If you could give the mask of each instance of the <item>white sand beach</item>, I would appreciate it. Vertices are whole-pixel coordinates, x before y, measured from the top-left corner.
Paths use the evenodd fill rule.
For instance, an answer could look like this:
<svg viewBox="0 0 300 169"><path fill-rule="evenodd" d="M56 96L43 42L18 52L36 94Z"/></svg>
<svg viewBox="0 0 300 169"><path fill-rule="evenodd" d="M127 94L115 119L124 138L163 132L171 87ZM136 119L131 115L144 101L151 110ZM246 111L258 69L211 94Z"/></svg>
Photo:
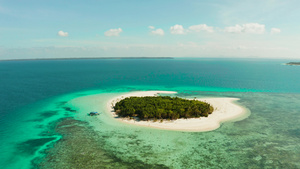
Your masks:
<svg viewBox="0 0 300 169"><path fill-rule="evenodd" d="M250 113L247 109L235 103L235 101L240 100L237 98L213 98L197 99L211 104L215 108L214 112L207 117L196 118L186 119L181 119L169 121L165 120L163 122L157 121L158 122L148 121L137 121L132 119L122 118L118 118L113 109L114 104L124 98L134 96L142 97L145 96L154 96L158 94L173 94L177 92L165 91L142 91L140 92L132 92L118 96L112 99L107 101L107 112L114 118L119 122L148 127L163 129L167 130L188 131L200 132L201 131L210 131L219 128L222 122L231 121L237 121L242 120L248 117Z"/></svg>

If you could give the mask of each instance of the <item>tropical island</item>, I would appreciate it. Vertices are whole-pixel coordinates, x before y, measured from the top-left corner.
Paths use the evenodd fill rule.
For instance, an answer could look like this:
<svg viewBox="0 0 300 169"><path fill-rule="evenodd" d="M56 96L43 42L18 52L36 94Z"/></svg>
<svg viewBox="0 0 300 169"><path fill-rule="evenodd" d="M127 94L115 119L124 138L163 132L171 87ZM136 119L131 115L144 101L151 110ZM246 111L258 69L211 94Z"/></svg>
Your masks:
<svg viewBox="0 0 300 169"><path fill-rule="evenodd" d="M119 117L131 117L129 118L137 117L141 120L147 120L152 119L155 121L158 119L164 119L175 120L181 118L191 118L206 117L214 111L214 108L208 103L203 102L198 100L189 100L181 98L176 97L164 96L147 96L145 97L129 97L122 100L116 103L114 107L114 110Z"/></svg>
<svg viewBox="0 0 300 169"><path fill-rule="evenodd" d="M296 65L300 66L300 62L288 62L290 63L286 63L286 65Z"/></svg>
<svg viewBox="0 0 300 169"><path fill-rule="evenodd" d="M220 127L221 123L229 121L231 122L243 120L250 115L250 111L237 103L238 98L223 97L213 98L192 98L184 99L181 101L186 102L188 113L186 113L185 104L181 104L180 98L173 96L163 101L162 101L164 97L158 97L156 96L169 95L174 95L178 92L170 91L130 91L132 92L116 93L102 93L83 96L74 99L68 103L78 110L84 110L84 112L92 112L93 111L102 112L102 116L97 116L93 119L92 123L98 124L98 122L95 118L113 126L129 127L132 125L143 127L157 128L157 129L181 131L196 132L201 132L214 130ZM151 109L156 110L153 106L145 105L146 102L140 103L139 108L145 108L146 112L141 120L138 115L139 109L134 107L133 102L131 104L129 101L135 98L140 102L144 99L158 99L158 101L166 102L167 104L161 106L165 108L156 107L158 109L162 109L168 114L162 113L162 110L154 111L150 111ZM131 106L135 111L131 110L132 116L122 115L121 114L121 103L125 102L126 99ZM198 109L199 113L191 104L198 104L205 109ZM86 113L80 114L84 118L86 117ZM178 100L178 106L176 104L175 100ZM185 113L180 114L183 110L184 109ZM210 107L214 107L212 108L205 107L205 105ZM157 104L150 103L156 106ZM124 114L127 111L123 111ZM176 112L178 115L175 116Z"/></svg>

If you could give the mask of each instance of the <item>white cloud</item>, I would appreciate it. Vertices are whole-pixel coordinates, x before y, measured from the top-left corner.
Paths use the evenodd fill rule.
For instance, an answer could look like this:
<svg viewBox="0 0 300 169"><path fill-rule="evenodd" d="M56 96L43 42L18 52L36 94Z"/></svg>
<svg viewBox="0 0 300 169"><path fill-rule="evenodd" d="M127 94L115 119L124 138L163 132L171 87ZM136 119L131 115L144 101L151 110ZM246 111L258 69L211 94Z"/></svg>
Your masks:
<svg viewBox="0 0 300 169"><path fill-rule="evenodd" d="M150 26L147 28L151 29L155 29L155 27L154 26Z"/></svg>
<svg viewBox="0 0 300 169"><path fill-rule="evenodd" d="M116 29L111 29L105 32L104 35L107 36L119 36L120 33L124 31L120 28Z"/></svg>
<svg viewBox="0 0 300 169"><path fill-rule="evenodd" d="M265 31L265 25L260 24L256 23L247 23L249 24L245 24L243 25L244 29L244 32L247 33L259 34L263 34Z"/></svg>
<svg viewBox="0 0 300 169"><path fill-rule="evenodd" d="M210 32L210 33L214 32L214 31L213 27L208 26L205 24L202 24L198 25L193 25L189 27L190 32L191 31L198 32L203 31Z"/></svg>
<svg viewBox="0 0 300 169"><path fill-rule="evenodd" d="M59 36L63 37L67 37L69 35L68 32L59 31L58 34Z"/></svg>
<svg viewBox="0 0 300 169"><path fill-rule="evenodd" d="M152 34L157 35L163 36L164 34L164 33L163 29L158 29L151 31Z"/></svg>
<svg viewBox="0 0 300 169"><path fill-rule="evenodd" d="M181 25L175 24L177 25L171 26L170 30L171 34L185 34L185 30L182 25Z"/></svg>
<svg viewBox="0 0 300 169"><path fill-rule="evenodd" d="M230 33L241 33L243 29L243 27L237 24L237 25L229 27L226 27L224 31Z"/></svg>
<svg viewBox="0 0 300 169"><path fill-rule="evenodd" d="M282 31L278 28L272 28L271 30L271 34L278 34Z"/></svg>
<svg viewBox="0 0 300 169"><path fill-rule="evenodd" d="M224 31L226 32L233 33L242 33L259 34L263 34L265 31L265 25L256 23L248 23L246 24L240 25L238 24L234 26L230 27L226 27Z"/></svg>

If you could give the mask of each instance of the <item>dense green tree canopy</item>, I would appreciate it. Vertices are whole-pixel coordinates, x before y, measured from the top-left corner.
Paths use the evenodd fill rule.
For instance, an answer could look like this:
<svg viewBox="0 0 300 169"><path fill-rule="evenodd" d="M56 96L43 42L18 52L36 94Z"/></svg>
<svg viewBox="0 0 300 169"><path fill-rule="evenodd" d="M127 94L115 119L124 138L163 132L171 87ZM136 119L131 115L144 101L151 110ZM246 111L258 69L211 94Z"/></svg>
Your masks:
<svg viewBox="0 0 300 169"><path fill-rule="evenodd" d="M149 119L168 119L189 118L205 116L206 117L213 112L213 108L210 104L196 100L189 100L176 97L162 96L156 96L154 97L132 97L126 98L118 102L114 107L116 114L120 117L138 117L142 120Z"/></svg>

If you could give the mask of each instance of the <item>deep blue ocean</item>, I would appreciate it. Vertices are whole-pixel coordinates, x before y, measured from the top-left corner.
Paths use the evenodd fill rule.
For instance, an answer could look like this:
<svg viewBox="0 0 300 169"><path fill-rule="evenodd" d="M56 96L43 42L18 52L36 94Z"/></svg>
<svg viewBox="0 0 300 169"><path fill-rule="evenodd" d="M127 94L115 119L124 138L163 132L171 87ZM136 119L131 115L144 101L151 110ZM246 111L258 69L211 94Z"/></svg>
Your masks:
<svg viewBox="0 0 300 169"><path fill-rule="evenodd" d="M0 168L46 168L60 162L52 162L49 157L55 148L63 145L59 142L64 139L63 131L51 131L63 124L58 124L63 119L72 118L70 111L63 114L59 114L59 108L49 111L52 104L59 104L58 99L63 104L70 98L91 91L97 91L114 93L138 90L163 90L178 91L180 96L191 96L195 95L235 97L241 98L240 103L251 111L250 117L240 122L225 124L214 132L186 134L186 138L193 139L206 138L214 146L209 148L213 152L221 144L216 140L233 140L225 146L217 149L224 154L212 154L219 160L209 163L203 161L207 156L194 154L194 155L176 153L166 147L165 152L170 153L173 159L183 159L189 156L195 156L192 161L199 160L196 165L191 161L179 161L175 164L163 163L163 159L145 150L134 157L146 168L188 168L192 166L196 168L208 166L215 168L266 168L298 168L300 159L300 66L288 66L283 64L291 60L237 59L174 58L176 59L110 59L48 60L0 61L0 140L1 144L0 151ZM120 149L108 137L112 131L100 134L103 146L101 150L110 163L100 162L96 165L117 168L121 167L126 168L141 168L125 156L116 155L116 151ZM69 163L59 165L53 168L75 168ZM235 161L227 158L226 153L232 153L232 157L236 156L242 158ZM118 130L115 134L123 138L129 136ZM181 138L174 132L170 132L170 138ZM81 137L86 130L93 130L87 127L77 138ZM136 151L144 148L134 144ZM239 142L235 142L235 138L244 138ZM245 150L239 153L239 148ZM64 111L69 111L64 106ZM69 159L66 154L64 159ZM218 137L219 139L209 140ZM64 148L69 149L65 144ZM201 160L196 158L201 156ZM78 164L76 168L80 168Z"/></svg>

